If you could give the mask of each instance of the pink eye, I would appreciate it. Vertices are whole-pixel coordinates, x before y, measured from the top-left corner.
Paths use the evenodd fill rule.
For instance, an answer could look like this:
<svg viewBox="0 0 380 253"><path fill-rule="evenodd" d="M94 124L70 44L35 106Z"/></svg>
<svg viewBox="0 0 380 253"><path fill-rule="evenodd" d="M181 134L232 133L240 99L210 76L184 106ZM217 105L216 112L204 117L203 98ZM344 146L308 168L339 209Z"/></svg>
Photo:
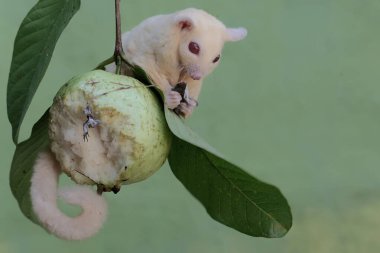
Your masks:
<svg viewBox="0 0 380 253"><path fill-rule="evenodd" d="M217 56L217 58L216 56L212 62L215 63L218 61L219 61L220 57L220 55Z"/></svg>
<svg viewBox="0 0 380 253"><path fill-rule="evenodd" d="M191 53L192 52L194 54L198 55L200 51L200 48L198 43L194 42L190 42L188 47Z"/></svg>

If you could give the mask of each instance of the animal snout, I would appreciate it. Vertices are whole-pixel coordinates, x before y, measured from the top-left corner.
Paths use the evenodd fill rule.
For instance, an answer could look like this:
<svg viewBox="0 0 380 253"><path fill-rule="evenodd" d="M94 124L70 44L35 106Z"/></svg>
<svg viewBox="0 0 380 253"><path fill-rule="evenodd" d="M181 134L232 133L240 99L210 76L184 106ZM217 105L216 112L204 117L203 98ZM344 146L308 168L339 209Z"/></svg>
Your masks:
<svg viewBox="0 0 380 253"><path fill-rule="evenodd" d="M194 65L190 65L187 69L187 71L190 77L194 80L200 80L203 76L202 72L200 70L199 66Z"/></svg>
<svg viewBox="0 0 380 253"><path fill-rule="evenodd" d="M202 78L201 74L192 74L190 75L193 80L200 80Z"/></svg>

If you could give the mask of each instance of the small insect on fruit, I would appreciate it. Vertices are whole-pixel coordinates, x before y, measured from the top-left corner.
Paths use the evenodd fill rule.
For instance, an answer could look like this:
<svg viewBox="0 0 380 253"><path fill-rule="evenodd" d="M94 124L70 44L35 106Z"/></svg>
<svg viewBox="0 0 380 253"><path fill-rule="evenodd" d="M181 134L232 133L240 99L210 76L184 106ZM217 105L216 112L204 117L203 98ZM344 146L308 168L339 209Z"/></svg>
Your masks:
<svg viewBox="0 0 380 253"><path fill-rule="evenodd" d="M84 141L88 141L89 133L88 134L89 128L93 128L100 124L100 120L98 120L94 119L91 109L88 104L84 110L84 114L86 115L87 119L83 124L83 139Z"/></svg>

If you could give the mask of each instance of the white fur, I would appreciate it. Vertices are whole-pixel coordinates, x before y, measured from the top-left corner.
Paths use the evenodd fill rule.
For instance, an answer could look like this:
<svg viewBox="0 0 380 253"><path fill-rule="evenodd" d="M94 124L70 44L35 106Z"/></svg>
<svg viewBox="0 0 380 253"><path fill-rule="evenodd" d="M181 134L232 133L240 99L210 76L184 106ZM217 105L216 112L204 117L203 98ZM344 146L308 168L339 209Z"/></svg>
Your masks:
<svg viewBox="0 0 380 253"><path fill-rule="evenodd" d="M247 30L244 28L227 28L226 39L228 41L238 41L244 38L247 34Z"/></svg>
<svg viewBox="0 0 380 253"><path fill-rule="evenodd" d="M59 165L50 151L44 151L39 154L35 162L33 175L31 181L31 192L32 207L35 214L43 226L51 233L62 239L71 240L82 240L91 237L100 230L106 218L107 212L107 205L104 198L98 195L88 187L79 185L64 189L58 190L58 180L61 172ZM60 210L57 205L57 196L61 197L67 204L78 205L82 208L82 213L75 217L69 217Z"/></svg>
<svg viewBox="0 0 380 253"><path fill-rule="evenodd" d="M170 91L178 82L183 81L187 83L190 97L197 100L200 93L203 78L212 72L219 62L215 63L211 62L221 53L223 46L226 41L237 41L243 39L247 34L246 28L226 28L224 24L213 16L202 10L190 8L170 14L154 16L145 20L129 32L123 34L122 38L124 50L127 58L131 63L136 64L142 67L165 94L165 102L168 108L172 109L180 105L181 97L173 95ZM188 46L190 42L197 42L200 46L200 51L199 55L191 53ZM183 111L186 117L190 115L194 107L190 102L187 109ZM115 66L106 66L107 71L115 71Z"/></svg>

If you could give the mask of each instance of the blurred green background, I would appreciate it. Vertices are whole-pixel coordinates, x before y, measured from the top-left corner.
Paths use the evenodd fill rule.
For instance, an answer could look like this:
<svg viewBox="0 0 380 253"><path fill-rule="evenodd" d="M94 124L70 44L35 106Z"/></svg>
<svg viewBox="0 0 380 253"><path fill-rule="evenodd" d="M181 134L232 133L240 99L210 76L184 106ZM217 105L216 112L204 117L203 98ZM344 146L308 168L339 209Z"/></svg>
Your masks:
<svg viewBox="0 0 380 253"><path fill-rule="evenodd" d="M294 214L294 228L283 238L273 240L249 237L213 221L198 202L189 194L166 166L145 182L126 187L117 195L108 194L109 218L101 232L93 238L82 242L66 242L49 235L22 215L9 189L8 176L14 146L11 141L11 129L6 116L5 94L14 38L21 20L36 1L24 0L0 0L0 59L1 107L0 138L1 142L0 199L0 252L158 252L358 252L379 252L380 248L380 85L380 0L237 0L233 1L209 0L156 1L122 0L123 31L129 29L145 18L160 13L166 13L192 6L207 10L231 26L246 26L249 32L248 38L241 42L226 45L220 66L205 82L199 108L189 122L192 128L233 161L261 179L277 185L289 200ZM59 40L49 68L28 112L21 133L22 140L29 136L31 127L50 104L55 93L64 82L75 75L89 70L112 54L114 37L113 1L82 1L82 6Z"/></svg>

